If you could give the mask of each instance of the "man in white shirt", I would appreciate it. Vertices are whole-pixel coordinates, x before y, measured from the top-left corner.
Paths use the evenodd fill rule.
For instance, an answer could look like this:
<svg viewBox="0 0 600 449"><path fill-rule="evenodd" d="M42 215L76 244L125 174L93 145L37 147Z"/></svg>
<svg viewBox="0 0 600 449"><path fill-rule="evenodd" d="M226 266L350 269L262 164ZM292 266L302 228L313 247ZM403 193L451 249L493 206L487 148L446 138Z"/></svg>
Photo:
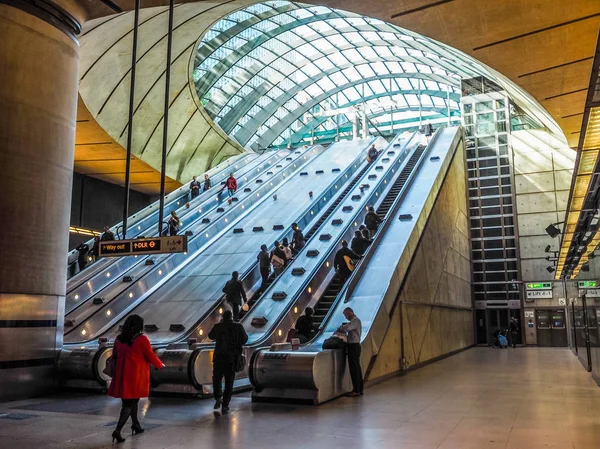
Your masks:
<svg viewBox="0 0 600 449"><path fill-rule="evenodd" d="M353 309L348 307L343 310L344 315L349 322L342 325L341 330L347 333L347 348L348 364L353 386L353 391L346 396L354 397L363 395L363 383L362 370L360 362L361 350L361 344L362 324L359 318L354 313Z"/></svg>

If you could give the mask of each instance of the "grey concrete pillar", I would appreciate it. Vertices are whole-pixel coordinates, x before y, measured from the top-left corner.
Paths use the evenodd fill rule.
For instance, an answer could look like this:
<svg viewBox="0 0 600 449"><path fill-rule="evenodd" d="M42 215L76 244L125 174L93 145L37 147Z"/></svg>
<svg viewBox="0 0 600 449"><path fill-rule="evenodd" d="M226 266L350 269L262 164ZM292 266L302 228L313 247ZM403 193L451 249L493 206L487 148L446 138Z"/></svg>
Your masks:
<svg viewBox="0 0 600 449"><path fill-rule="evenodd" d="M14 2L23 9L0 3L0 344L0 399L35 395L47 391L55 385L54 369L57 353L62 345L66 268L78 83L79 45L61 23L62 30L49 23L53 20L26 2Z"/></svg>

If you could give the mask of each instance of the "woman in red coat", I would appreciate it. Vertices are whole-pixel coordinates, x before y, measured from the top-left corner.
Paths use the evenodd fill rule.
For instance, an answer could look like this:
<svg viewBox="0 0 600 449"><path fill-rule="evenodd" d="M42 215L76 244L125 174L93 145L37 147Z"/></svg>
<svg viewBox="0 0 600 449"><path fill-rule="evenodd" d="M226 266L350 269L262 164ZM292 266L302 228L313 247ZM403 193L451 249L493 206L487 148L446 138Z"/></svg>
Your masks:
<svg viewBox="0 0 600 449"><path fill-rule="evenodd" d="M112 434L113 441L121 442L125 441L120 432L131 415L132 422L132 433L135 434L144 432L137 415L139 398L149 397L150 375L150 364L154 365L158 370L165 366L154 353L148 338L142 334L144 323L143 319L138 315L129 315L125 321L121 333L115 341L113 352L116 362L115 372L109 387L108 394L113 397L122 399L122 407L116 429Z"/></svg>

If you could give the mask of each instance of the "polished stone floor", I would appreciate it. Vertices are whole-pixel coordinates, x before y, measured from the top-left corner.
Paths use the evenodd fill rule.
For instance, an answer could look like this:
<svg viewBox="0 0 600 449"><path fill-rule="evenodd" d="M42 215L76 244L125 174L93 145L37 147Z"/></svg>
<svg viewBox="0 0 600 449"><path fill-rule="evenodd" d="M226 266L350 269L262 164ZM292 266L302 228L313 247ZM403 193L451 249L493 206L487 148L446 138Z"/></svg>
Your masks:
<svg viewBox="0 0 600 449"><path fill-rule="evenodd" d="M318 407L268 404L252 404L248 394L233 397L230 414L223 416L213 414L212 401L187 399L153 398L142 403L146 433L135 437L127 436L127 441L118 447L147 449L224 448L256 449L261 448L351 449L358 448L445 449L566 449L600 448L600 389L570 351L561 349L531 348L503 349L475 348L430 365L405 376L394 378L367 389L364 397L340 399ZM119 400L97 395L61 394L50 397L0 404L0 448L70 448L84 449L111 447L110 436L119 408Z"/></svg>

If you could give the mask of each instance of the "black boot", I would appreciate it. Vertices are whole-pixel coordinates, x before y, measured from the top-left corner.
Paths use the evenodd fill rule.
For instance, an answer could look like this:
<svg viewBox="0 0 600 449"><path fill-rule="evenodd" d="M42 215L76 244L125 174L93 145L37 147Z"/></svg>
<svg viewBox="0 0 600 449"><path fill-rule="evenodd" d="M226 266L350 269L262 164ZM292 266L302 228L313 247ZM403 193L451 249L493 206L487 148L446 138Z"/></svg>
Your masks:
<svg viewBox="0 0 600 449"><path fill-rule="evenodd" d="M138 418L138 402L132 405L131 412L132 425L131 427L132 431L132 435L143 433L145 429L141 427L141 425Z"/></svg>
<svg viewBox="0 0 600 449"><path fill-rule="evenodd" d="M119 419L115 430L112 435L113 443L115 440L119 443L126 441L121 435L121 431L128 419L131 413L131 407L122 406L120 413Z"/></svg>

